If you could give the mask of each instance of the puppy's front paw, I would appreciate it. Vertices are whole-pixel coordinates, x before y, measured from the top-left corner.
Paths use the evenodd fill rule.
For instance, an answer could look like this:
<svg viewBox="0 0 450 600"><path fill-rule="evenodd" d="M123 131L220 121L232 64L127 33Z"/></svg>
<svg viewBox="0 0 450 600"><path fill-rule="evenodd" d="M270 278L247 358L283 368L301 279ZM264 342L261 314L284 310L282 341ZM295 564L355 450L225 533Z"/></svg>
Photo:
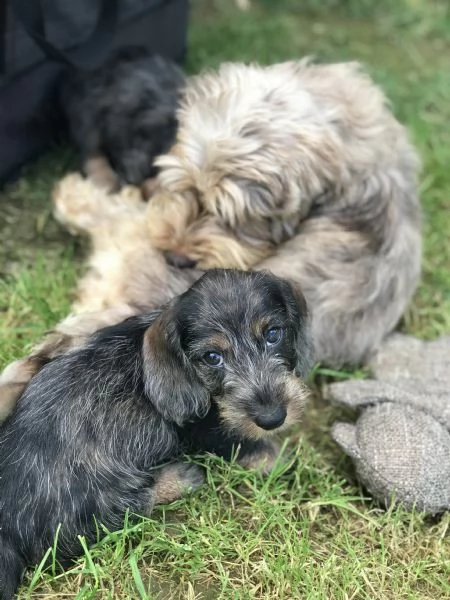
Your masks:
<svg viewBox="0 0 450 600"><path fill-rule="evenodd" d="M162 467L155 486L155 504L164 504L172 502L191 492L197 490L205 481L204 469L196 465L188 463L176 463Z"/></svg>
<svg viewBox="0 0 450 600"><path fill-rule="evenodd" d="M73 234L80 234L93 233L99 226L132 220L141 219L146 205L142 200L139 188L132 186L124 186L118 194L109 195L103 190L95 186L92 180L83 178L80 173L72 173L65 176L54 188L52 197L54 209L54 217Z"/></svg>
<svg viewBox="0 0 450 600"><path fill-rule="evenodd" d="M238 463L245 468L258 471L265 475L269 474L273 469L279 455L280 450L279 446L271 442L267 441L263 445L259 444L255 444L255 449L248 448L243 456L238 456Z"/></svg>

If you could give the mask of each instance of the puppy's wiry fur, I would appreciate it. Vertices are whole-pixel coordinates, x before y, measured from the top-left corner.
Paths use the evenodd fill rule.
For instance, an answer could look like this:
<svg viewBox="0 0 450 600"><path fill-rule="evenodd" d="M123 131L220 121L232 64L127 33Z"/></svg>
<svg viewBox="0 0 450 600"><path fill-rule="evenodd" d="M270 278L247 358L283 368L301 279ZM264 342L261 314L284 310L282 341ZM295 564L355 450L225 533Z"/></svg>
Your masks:
<svg viewBox="0 0 450 600"><path fill-rule="evenodd" d="M305 300L299 291L271 274L230 271L213 271L205 275L186 292L169 303L162 311L133 318L94 334L85 345L47 363L32 380L12 415L0 427L0 598L10 600L25 566L41 560L58 529L58 558L64 563L82 550L77 535L85 535L89 543L96 539L97 521L109 528L118 528L127 509L139 514L149 514L154 503L175 500L185 488L201 484L201 472L197 466L163 465L185 450L217 452L229 458L236 448L243 463L253 461L255 456L270 458L276 450L264 437L298 420L307 391L302 380L311 365L312 353Z"/></svg>
<svg viewBox="0 0 450 600"><path fill-rule="evenodd" d="M168 150L174 141L177 125L175 112L178 104L178 97L185 80L184 75L179 67L169 59L151 53L143 47L123 47L108 58L103 65L93 71L72 73L62 85L60 94L62 107L68 121L72 137L79 149L84 172L96 185L110 192L127 183L143 186L144 195L148 194L149 181L157 174L153 161L156 156Z"/></svg>

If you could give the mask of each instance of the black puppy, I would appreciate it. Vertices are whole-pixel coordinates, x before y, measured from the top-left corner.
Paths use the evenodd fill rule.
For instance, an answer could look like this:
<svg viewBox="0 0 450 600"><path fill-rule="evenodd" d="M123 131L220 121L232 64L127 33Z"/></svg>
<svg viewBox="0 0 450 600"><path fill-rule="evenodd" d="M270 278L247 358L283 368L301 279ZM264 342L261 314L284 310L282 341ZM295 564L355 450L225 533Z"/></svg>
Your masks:
<svg viewBox="0 0 450 600"><path fill-rule="evenodd" d="M82 551L76 535L85 535L89 543L96 539L98 522L110 529L121 525L125 511L147 515L155 503L172 501L187 488L195 488L203 481L200 468L180 462L165 464L187 450L216 451L227 458L238 445L241 464L253 465L273 459L274 447L264 438L299 419L305 395L304 378L312 361L306 309L302 295L287 282L270 274L219 270L208 272L186 292L169 303L162 311L134 318L95 333L84 346L52 360L30 382L13 413L0 427L0 599L10 599L19 583L25 566L38 562L52 544L59 524L57 555L62 564Z"/></svg>
<svg viewBox="0 0 450 600"><path fill-rule="evenodd" d="M176 112L179 94L185 82L184 74L174 62L164 57L150 54L144 47L125 47L116 52L100 67L90 72L75 72L62 83L60 96L63 112L67 118L71 134L80 151L83 171L100 187L112 192L124 183L146 186L156 172L153 161L156 156L167 151L174 141L177 127Z"/></svg>

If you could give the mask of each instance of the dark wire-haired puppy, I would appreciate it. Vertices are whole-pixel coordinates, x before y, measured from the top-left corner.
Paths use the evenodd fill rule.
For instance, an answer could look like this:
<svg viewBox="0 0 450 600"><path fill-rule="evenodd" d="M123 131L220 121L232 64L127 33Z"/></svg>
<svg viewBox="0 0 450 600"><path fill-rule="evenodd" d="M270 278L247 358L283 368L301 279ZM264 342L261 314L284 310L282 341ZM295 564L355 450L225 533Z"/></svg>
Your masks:
<svg viewBox="0 0 450 600"><path fill-rule="evenodd" d="M61 104L68 121L71 134L80 151L83 170L98 186L112 192L124 183L141 186L151 186L150 180L155 176L157 171L153 164L154 157L168 151L174 140L177 127L176 110L178 103L178 97L185 80L182 70L170 59L152 54L144 47L124 47L111 56L102 66L90 72L78 71L66 79L61 88Z"/></svg>
<svg viewBox="0 0 450 600"><path fill-rule="evenodd" d="M77 535L85 535L89 543L96 539L98 522L109 528L119 528L126 510L147 516L155 503L174 500L188 487L196 488L203 480L199 467L172 461L184 451L213 451L229 458L234 448L240 447L238 458L243 465L269 467L275 456L275 447L266 437L299 419L306 391L303 381L312 360L306 307L302 295L287 282L265 272L253 273L217 269L204 275L189 290L166 305L161 311L132 318L96 333L83 345L51 361L33 378L10 416L0 428L0 599L11 598L20 581L24 567L41 560L61 524L57 541L58 557L63 564L82 551Z"/></svg>

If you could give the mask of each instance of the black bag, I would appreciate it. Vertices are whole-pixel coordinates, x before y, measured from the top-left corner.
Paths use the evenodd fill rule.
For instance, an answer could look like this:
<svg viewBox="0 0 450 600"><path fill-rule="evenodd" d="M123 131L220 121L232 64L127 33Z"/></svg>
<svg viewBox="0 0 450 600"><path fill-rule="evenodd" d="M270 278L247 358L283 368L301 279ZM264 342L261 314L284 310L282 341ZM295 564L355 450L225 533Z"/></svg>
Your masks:
<svg viewBox="0 0 450 600"><path fill-rule="evenodd" d="M6 0L0 1L0 181L4 180L26 161L40 153L56 139L61 122L55 117L55 85L64 70L71 66L84 69L94 68L115 48L125 45L142 45L155 52L181 62L185 54L189 0Z"/></svg>

